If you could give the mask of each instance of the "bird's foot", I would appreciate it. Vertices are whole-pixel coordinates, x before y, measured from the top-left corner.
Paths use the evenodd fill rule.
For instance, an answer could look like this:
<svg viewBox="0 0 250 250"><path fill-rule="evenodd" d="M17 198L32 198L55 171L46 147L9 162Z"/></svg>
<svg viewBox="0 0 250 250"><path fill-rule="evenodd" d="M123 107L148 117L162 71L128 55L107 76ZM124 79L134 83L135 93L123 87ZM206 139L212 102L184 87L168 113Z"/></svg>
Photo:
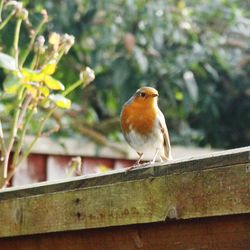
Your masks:
<svg viewBox="0 0 250 250"><path fill-rule="evenodd" d="M148 164L149 165L155 164L155 160L151 160L153 161L149 161Z"/></svg>
<svg viewBox="0 0 250 250"><path fill-rule="evenodd" d="M140 167L141 164L137 162L136 163L126 168L126 172L127 171Z"/></svg>
<svg viewBox="0 0 250 250"><path fill-rule="evenodd" d="M151 164L151 162L147 162L141 163L137 162L131 166L127 167L126 170L127 171L137 168L139 168L147 166Z"/></svg>

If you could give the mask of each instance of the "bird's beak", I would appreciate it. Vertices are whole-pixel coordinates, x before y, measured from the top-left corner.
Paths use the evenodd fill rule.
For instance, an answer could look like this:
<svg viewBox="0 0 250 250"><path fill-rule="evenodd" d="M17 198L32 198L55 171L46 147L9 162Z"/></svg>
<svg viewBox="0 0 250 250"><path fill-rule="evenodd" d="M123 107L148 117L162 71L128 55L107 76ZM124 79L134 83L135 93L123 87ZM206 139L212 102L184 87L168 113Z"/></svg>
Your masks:
<svg viewBox="0 0 250 250"><path fill-rule="evenodd" d="M160 95L158 94L153 94L150 96L154 97L158 97Z"/></svg>

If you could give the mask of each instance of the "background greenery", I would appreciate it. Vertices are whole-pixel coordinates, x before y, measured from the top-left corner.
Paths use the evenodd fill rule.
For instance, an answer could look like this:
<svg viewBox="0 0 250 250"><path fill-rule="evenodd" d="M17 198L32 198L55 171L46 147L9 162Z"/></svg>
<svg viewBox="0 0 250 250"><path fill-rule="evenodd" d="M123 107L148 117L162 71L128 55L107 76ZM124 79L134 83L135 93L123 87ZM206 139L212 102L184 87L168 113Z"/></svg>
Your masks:
<svg viewBox="0 0 250 250"><path fill-rule="evenodd" d="M72 83L79 77L75 74L86 64L95 70L96 76L95 83L71 96L76 104L67 116L58 113L54 118L63 126L62 135L71 136L76 132L74 124L82 124L88 128L93 128L112 139L121 139L118 118L122 105L139 86L146 85L156 87L160 93L160 106L165 115L173 143L180 144L229 148L248 145L250 141L250 7L249 1L231 0L198 1L190 0L185 1L121 0L112 1L82 0L66 0L62 1L44 0L24 0L26 7L34 13L29 17L35 22L37 17L36 13L43 8L47 8L51 21L48 26L47 35L52 29L58 32L73 34L76 38L76 44L62 61L57 71L57 78L62 80L66 85ZM2 44L7 48L12 41L12 29L8 28L0 39ZM28 34L22 34L24 47ZM0 77L4 79L4 74L0 72Z"/></svg>

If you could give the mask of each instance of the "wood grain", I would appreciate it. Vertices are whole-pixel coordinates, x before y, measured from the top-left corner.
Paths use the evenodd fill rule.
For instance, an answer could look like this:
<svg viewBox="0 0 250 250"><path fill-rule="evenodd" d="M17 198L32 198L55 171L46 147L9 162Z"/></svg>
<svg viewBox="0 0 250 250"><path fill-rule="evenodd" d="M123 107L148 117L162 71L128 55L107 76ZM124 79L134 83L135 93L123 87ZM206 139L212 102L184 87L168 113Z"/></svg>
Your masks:
<svg viewBox="0 0 250 250"><path fill-rule="evenodd" d="M112 249L127 250L136 250L140 249L147 250L167 250L206 249L249 250L250 242L250 215L239 215L214 217L199 219L171 221L138 225L134 225L83 230L27 236L23 236L6 238L0 238L0 250L39 250L43 249L50 250L58 249L63 250L108 250Z"/></svg>
<svg viewBox="0 0 250 250"><path fill-rule="evenodd" d="M226 166L232 166L238 164L250 162L250 146L236 149L222 151L198 157L193 157L182 160L174 160L170 162L158 163L145 167L137 168L131 171L124 171L123 169L115 170L101 174L91 174L83 176L71 178L66 178L63 180L55 181L51 181L18 187L9 188L5 190L0 190L0 200L14 198L29 196L48 193L70 190L95 186L105 185L119 182L123 182L166 175L176 174L185 172L200 171Z"/></svg>

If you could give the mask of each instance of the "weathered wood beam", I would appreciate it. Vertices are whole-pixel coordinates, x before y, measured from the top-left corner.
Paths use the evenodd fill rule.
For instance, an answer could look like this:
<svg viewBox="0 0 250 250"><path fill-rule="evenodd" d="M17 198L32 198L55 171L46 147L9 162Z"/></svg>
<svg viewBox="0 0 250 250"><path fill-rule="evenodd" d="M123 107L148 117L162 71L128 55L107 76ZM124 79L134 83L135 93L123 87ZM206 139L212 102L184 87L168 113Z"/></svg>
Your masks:
<svg viewBox="0 0 250 250"><path fill-rule="evenodd" d="M0 249L7 250L42 250L40 249L53 250L57 249L64 250L105 250L109 249L130 250L136 250L140 249L144 250L189 249L204 249L249 250L250 242L250 214L246 215L239 215L225 216L188 220L173 220L162 222L115 227L101 228L86 230L69 231L63 232L25 236L2 238L0 240Z"/></svg>
<svg viewBox="0 0 250 250"><path fill-rule="evenodd" d="M79 177L62 182L38 184L21 188L11 188L0 192L0 237L63 231L82 229L165 221L167 218L183 219L235 214L245 214L250 213L250 147L249 147L212 154L206 157L194 158L155 165L129 171L115 171L102 175Z"/></svg>

